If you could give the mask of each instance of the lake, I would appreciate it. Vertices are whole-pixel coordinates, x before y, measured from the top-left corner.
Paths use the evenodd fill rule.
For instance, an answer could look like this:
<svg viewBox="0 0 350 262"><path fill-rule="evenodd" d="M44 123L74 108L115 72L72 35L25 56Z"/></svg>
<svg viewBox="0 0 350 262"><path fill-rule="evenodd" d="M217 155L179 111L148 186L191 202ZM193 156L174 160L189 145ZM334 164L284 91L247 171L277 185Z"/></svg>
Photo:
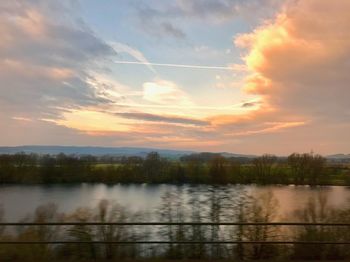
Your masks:
<svg viewBox="0 0 350 262"><path fill-rule="evenodd" d="M65 185L0 185L0 204L5 212L5 220L14 222L33 212L35 208L43 204L52 202L58 205L60 211L70 212L79 207L94 207L98 204L100 200L105 199L116 202L130 210L136 212L138 211L152 213L161 205L163 195L169 191L179 189L186 200L193 191L204 192L211 187L204 185L199 186L181 185L182 186L163 184L159 185L135 184L121 185L91 184L81 183L83 184ZM283 218L297 209L305 206L310 197L317 197L318 194L322 193L327 195L329 205L336 208L349 207L350 191L349 187L333 186L322 187L296 186L278 186L234 185L228 185L223 187L235 193L232 198L238 197L245 192L252 194L260 194L266 192L271 191L279 202L279 216L278 220L283 220Z"/></svg>

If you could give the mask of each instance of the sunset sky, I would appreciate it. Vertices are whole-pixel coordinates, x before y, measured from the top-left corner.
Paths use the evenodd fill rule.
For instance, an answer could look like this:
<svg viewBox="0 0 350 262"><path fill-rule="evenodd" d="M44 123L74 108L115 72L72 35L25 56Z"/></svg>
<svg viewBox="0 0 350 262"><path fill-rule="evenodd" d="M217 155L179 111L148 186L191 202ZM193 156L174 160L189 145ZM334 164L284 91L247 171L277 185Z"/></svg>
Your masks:
<svg viewBox="0 0 350 262"><path fill-rule="evenodd" d="M72 145L148 147L205 151L223 151L251 154L270 153L284 155L294 152L314 152L323 154L350 153L350 0L344 0L171 0L123 0L111 1L83 0L79 1L15 0L0 2L0 146L29 145Z"/></svg>

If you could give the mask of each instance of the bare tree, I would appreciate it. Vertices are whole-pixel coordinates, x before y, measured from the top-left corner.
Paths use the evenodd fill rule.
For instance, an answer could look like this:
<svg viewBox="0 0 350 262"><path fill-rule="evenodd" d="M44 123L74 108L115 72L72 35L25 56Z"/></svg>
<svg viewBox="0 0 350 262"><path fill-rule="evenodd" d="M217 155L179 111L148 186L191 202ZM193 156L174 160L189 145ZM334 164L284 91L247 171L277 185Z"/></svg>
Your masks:
<svg viewBox="0 0 350 262"><path fill-rule="evenodd" d="M274 166L277 160L277 156L265 154L262 156L254 159L253 162L253 166L254 172L257 177L257 181L260 182L264 184L268 182L272 175L273 166Z"/></svg>

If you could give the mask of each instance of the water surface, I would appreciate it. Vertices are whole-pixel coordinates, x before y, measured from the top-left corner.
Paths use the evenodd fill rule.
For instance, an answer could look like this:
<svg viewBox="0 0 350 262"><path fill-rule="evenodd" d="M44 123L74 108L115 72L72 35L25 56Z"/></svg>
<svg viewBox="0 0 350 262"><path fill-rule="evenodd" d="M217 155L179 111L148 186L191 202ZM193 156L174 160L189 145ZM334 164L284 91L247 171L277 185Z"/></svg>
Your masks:
<svg viewBox="0 0 350 262"><path fill-rule="evenodd" d="M160 206L164 193L172 189L181 189L184 199L189 197L189 189L205 191L211 186L196 186L184 185L180 186L172 185L149 185L145 184L141 185L137 184L122 185L90 184L83 183L72 185L0 185L0 204L5 211L5 219L8 221L17 221L35 210L36 207L50 202L55 203L59 206L60 211L66 212L70 212L79 207L95 207L101 199L106 199L118 203L130 210L135 212L139 211L152 213ZM271 191L279 202L279 219L281 220L297 209L305 205L310 197L316 197L321 192L327 195L329 205L336 208L348 207L350 196L350 188L338 186L318 187L314 188L306 186L280 186L228 185L227 188L237 193L233 198L237 197L245 191L254 194L258 194Z"/></svg>

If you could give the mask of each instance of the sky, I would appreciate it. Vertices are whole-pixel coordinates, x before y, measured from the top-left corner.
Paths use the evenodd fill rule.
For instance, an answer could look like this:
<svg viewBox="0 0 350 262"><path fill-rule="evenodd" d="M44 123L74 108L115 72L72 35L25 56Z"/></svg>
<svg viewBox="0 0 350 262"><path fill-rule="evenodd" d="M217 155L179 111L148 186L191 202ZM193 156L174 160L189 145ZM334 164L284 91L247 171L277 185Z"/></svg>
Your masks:
<svg viewBox="0 0 350 262"><path fill-rule="evenodd" d="M159 0L121 0L111 1L83 0L15 0L0 2L0 146L32 145L121 146L161 148L253 154L267 153L285 155L295 152L314 152L322 154L350 153L350 15L350 0Z"/></svg>

